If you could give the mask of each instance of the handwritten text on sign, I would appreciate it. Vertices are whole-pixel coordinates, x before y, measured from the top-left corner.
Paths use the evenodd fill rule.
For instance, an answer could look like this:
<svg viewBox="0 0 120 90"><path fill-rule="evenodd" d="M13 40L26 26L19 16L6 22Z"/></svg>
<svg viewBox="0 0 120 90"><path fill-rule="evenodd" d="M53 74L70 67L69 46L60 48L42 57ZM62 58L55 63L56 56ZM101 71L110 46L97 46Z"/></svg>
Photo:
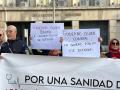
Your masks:
<svg viewBox="0 0 120 90"><path fill-rule="evenodd" d="M62 37L64 28L64 24L62 23L42 23L44 24L38 23L32 23L31 26L31 36L32 40L31 41L31 45L33 49L59 49L61 48L60 37Z"/></svg>
<svg viewBox="0 0 120 90"><path fill-rule="evenodd" d="M63 49L63 56L79 57L99 57L100 55L100 42L98 42L98 37L99 39L100 35L99 29L81 29L77 30L65 30L64 33Z"/></svg>

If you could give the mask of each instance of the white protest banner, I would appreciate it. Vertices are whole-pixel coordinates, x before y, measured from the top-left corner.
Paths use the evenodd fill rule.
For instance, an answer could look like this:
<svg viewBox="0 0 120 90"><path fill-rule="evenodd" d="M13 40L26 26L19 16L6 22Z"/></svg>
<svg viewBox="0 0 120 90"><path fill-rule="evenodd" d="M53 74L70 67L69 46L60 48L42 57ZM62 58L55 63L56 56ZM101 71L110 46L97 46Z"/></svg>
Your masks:
<svg viewBox="0 0 120 90"><path fill-rule="evenodd" d="M74 57L100 57L100 41L99 43L98 39L100 36L100 30L98 29L80 29L78 30L64 30L64 40L62 44L63 56Z"/></svg>
<svg viewBox="0 0 120 90"><path fill-rule="evenodd" d="M119 79L120 74L119 69L120 71L120 59L113 59L101 58L103 59L97 58L80 58L64 57L40 56L34 55L36 56L30 55L8 54L4 54L0 60L0 90L119 90L120 88L120 77Z"/></svg>
<svg viewBox="0 0 120 90"><path fill-rule="evenodd" d="M64 25L63 23L32 23L31 26L31 39L32 37L31 43L31 47L34 49L59 49L61 48L60 37L64 36L63 35Z"/></svg>

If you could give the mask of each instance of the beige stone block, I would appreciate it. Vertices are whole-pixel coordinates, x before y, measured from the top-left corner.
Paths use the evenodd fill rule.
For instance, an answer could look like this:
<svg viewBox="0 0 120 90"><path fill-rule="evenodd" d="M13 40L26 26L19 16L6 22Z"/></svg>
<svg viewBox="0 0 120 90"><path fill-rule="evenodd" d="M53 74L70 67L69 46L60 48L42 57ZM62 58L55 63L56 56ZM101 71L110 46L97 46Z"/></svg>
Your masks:
<svg viewBox="0 0 120 90"><path fill-rule="evenodd" d="M72 29L79 29L79 21L72 21Z"/></svg>
<svg viewBox="0 0 120 90"><path fill-rule="evenodd" d="M120 32L118 33L119 32L115 33L110 33L110 39L116 38L120 40Z"/></svg>

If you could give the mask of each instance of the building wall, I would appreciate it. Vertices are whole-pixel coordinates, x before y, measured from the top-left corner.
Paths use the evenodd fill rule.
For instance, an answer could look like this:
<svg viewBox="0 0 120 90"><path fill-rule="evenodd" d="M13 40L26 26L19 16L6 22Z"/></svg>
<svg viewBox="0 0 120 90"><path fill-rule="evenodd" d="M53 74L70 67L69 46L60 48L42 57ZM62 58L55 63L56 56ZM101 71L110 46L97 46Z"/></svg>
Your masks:
<svg viewBox="0 0 120 90"><path fill-rule="evenodd" d="M49 3L54 0L28 0L28 5L30 2L30 6L36 6L34 5L43 6L49 6ZM111 4L116 5L120 5L120 0L95 0L95 2L98 2L96 1L100 2L100 6L103 6L108 5L106 6L111 5L113 5ZM81 2L82 1L86 2L86 5L89 6L89 2L92 0L67 0L68 4L68 6L78 6ZM16 2L21 2L21 0L0 0L0 7L1 5L5 6L3 5L12 6L12 5L16 6ZM94 0L93 0L93 1L94 1Z"/></svg>
<svg viewBox="0 0 120 90"><path fill-rule="evenodd" d="M99 8L101 9L97 8L82 9L76 8L78 9L72 8L74 9L69 8L71 9L67 8L61 8L63 9L58 8L60 9L54 9L56 10L55 14L56 12L56 20L66 20L64 21L69 20L116 20L118 19L119 21L120 17L120 9L116 8L117 9L111 8ZM45 9L47 8L39 9L41 8L18 8L12 9L14 8L10 9L12 8L5 8L4 12L8 13L7 14L7 20L10 21L25 21L40 20L38 21L46 20L50 20L50 22L53 18L53 9L51 8L47 9L49 8ZM2 7L0 11L3 11ZM13 16L14 14L14 18Z"/></svg>
<svg viewBox="0 0 120 90"><path fill-rule="evenodd" d="M109 30L110 38L116 37L120 39L120 9L118 8L97 8L81 9L74 9L64 8L64 10L63 11L63 7L62 9L56 9L55 16L56 21L72 21L72 25L73 29L75 28L79 28L79 21L102 21L106 20L109 21ZM5 8L4 11L1 7L0 12L0 24L1 22L0 26L5 28L5 23L8 22L28 22L33 21L37 22L46 21L53 21L53 9L47 9L43 8L45 9L35 8L37 9L33 8L21 8L23 9L17 8L13 9L9 8Z"/></svg>
<svg viewBox="0 0 120 90"><path fill-rule="evenodd" d="M81 6L76 7L76 6L81 0L66 0L69 1L68 4L69 7L63 7L55 8L55 20L58 21L67 22L65 21L72 22L72 29L76 29L80 28L80 21L108 21L109 23L108 28L109 32L108 37L109 35L109 39L116 37L116 38L120 39L120 5L119 7L120 0L101 0L97 0L100 1L100 8L99 6L89 7L88 8L89 4L87 1L87 7L79 7ZM8 6L6 7L0 7L0 27L6 28L6 23L9 22L38 22L49 21L53 21L53 7L46 7L46 6L49 6L49 3L53 0L28 0L35 3L32 3L29 5L33 7L12 7L11 5L11 1L15 6L16 4L16 0L1 0L0 3L1 5L3 2L3 6L7 4ZM113 2L117 3L117 8L115 3L112 7L108 5L112 5L112 1ZM45 7L42 7L42 8L37 6L38 4L41 6L41 5L45 6ZM11 7L8 7L9 5ZM75 8L74 6L75 4ZM84 1L86 0L83 0ZM90 0L87 0L88 1Z"/></svg>
<svg viewBox="0 0 120 90"><path fill-rule="evenodd" d="M120 5L120 0L110 0L110 3L116 5Z"/></svg>

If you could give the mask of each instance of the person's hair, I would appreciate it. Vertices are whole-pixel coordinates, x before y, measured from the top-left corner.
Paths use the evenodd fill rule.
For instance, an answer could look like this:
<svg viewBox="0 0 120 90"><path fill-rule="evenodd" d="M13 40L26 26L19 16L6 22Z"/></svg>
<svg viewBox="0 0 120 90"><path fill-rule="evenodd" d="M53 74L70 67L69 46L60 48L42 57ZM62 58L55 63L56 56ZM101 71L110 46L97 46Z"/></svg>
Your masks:
<svg viewBox="0 0 120 90"><path fill-rule="evenodd" d="M110 40L110 44L115 40L120 44L118 39L115 38Z"/></svg>
<svg viewBox="0 0 120 90"><path fill-rule="evenodd" d="M11 28L14 29L17 33L17 29L16 26L12 25L10 25L6 28L9 29L7 28Z"/></svg>
<svg viewBox="0 0 120 90"><path fill-rule="evenodd" d="M5 32L6 31L2 28L0 28L0 30L3 34L3 41L4 43L7 39Z"/></svg>

